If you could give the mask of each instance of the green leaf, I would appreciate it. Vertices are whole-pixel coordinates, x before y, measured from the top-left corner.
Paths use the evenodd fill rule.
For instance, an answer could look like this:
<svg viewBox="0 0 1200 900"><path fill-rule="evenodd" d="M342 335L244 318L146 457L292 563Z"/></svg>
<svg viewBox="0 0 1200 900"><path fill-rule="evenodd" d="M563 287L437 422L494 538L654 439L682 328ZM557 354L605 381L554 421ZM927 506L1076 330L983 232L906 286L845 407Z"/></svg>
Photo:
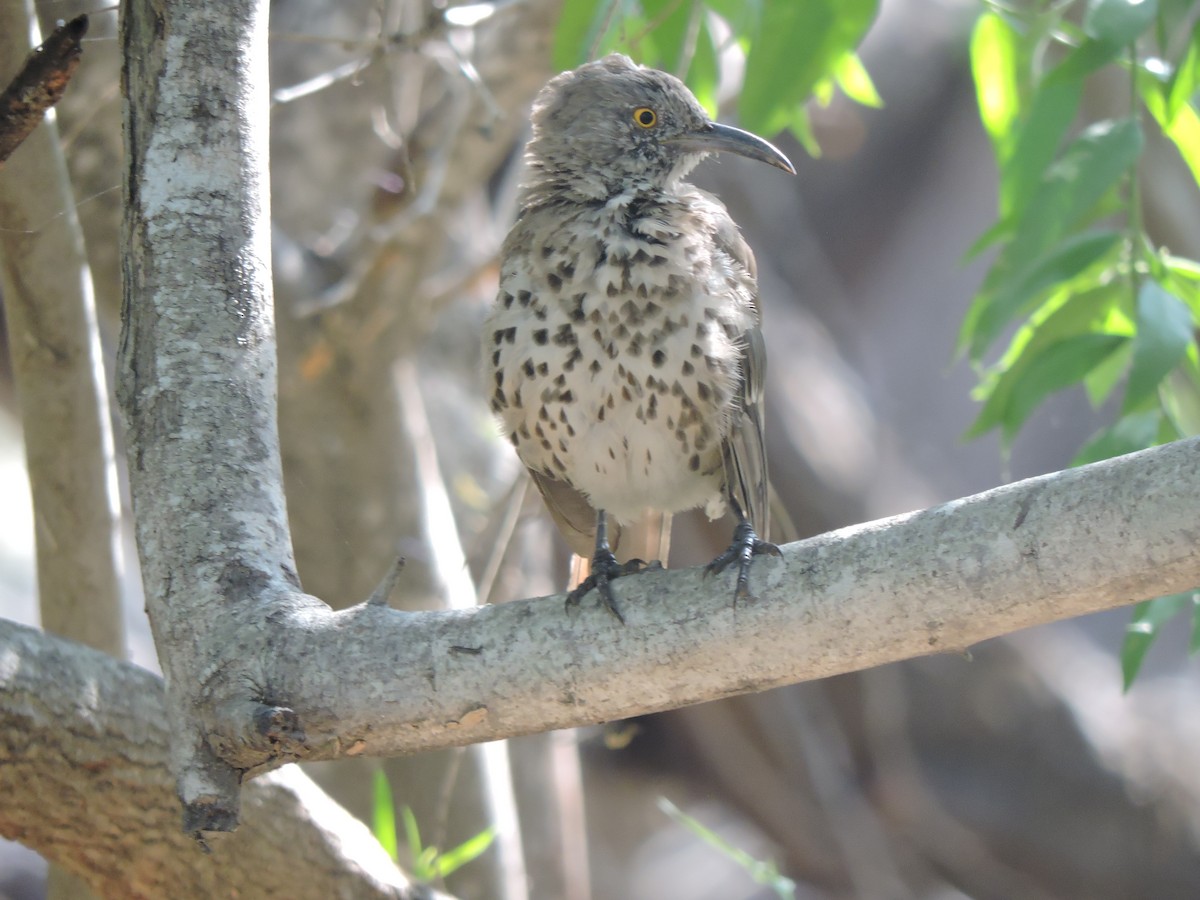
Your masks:
<svg viewBox="0 0 1200 900"><path fill-rule="evenodd" d="M1085 38L1079 45L1072 50L1056 68L1051 71L1045 80L1045 83L1067 82L1078 83L1091 74L1123 54L1126 48L1119 44L1110 43L1089 38Z"/></svg>
<svg viewBox="0 0 1200 900"><path fill-rule="evenodd" d="M1195 641L1196 618L1194 611L1199 595L1193 592L1186 592L1162 597L1136 604L1131 623L1126 627L1126 633L1121 652L1121 659L1125 691L1131 687L1144 661L1145 655L1161 631L1162 626L1180 614L1187 613L1192 616L1193 636Z"/></svg>
<svg viewBox="0 0 1200 900"><path fill-rule="evenodd" d="M1085 334L1067 338L1048 347L1031 361L1013 386L1010 404L1000 423L1004 441L1010 444L1021 426L1048 395L1074 384L1121 346L1128 339L1124 336L1104 334Z"/></svg>
<svg viewBox="0 0 1200 900"><path fill-rule="evenodd" d="M412 867L412 872L415 880L424 883L432 883L437 877L437 870L436 863L438 854L436 847L430 846L422 849L419 853L415 854Z"/></svg>
<svg viewBox="0 0 1200 900"><path fill-rule="evenodd" d="M373 809L372 832L376 838L395 862L398 858L398 846L393 799L386 773L378 767L373 774Z"/></svg>
<svg viewBox="0 0 1200 900"><path fill-rule="evenodd" d="M1200 185L1200 117L1193 106L1186 103L1178 108L1167 124L1159 123L1164 133L1173 143L1188 167L1195 182Z"/></svg>
<svg viewBox="0 0 1200 900"><path fill-rule="evenodd" d="M1193 29L1186 54L1173 73L1168 84L1166 110L1168 120L1172 120L1195 94L1200 83L1200 21L1197 21Z"/></svg>
<svg viewBox="0 0 1200 900"><path fill-rule="evenodd" d="M1184 437L1175 429L1167 415L1163 415L1160 421L1160 425L1155 444L1160 445L1174 442Z"/></svg>
<svg viewBox="0 0 1200 900"><path fill-rule="evenodd" d="M1178 365L1193 343L1193 317L1189 306L1152 280L1146 280L1139 291L1137 301L1137 333L1133 342L1133 358L1123 409L1126 413L1156 390L1165 376Z"/></svg>
<svg viewBox="0 0 1200 900"><path fill-rule="evenodd" d="M1132 356L1132 341L1129 341L1115 353L1096 367L1085 377L1083 382L1089 401L1093 408L1098 408L1104 403L1127 374L1129 363ZM1133 335L1135 329L1130 319L1129 336Z"/></svg>
<svg viewBox="0 0 1200 900"><path fill-rule="evenodd" d="M1160 387L1159 395L1162 407L1176 432L1181 436L1192 436L1200 434L1200 380L1195 373L1181 366L1169 373Z"/></svg>
<svg viewBox="0 0 1200 900"><path fill-rule="evenodd" d="M984 12L979 18L973 31L970 44L970 57L980 117L1002 167L1011 155L1015 134L1014 126L1020 111L1020 81L1017 66L1022 56L1020 36L1003 17L993 12Z"/></svg>
<svg viewBox="0 0 1200 900"><path fill-rule="evenodd" d="M1143 146L1142 131L1135 119L1101 121L1087 128L1044 173L1033 196L1014 224L1014 236L997 261L997 269L1016 268L1023 261L1040 256L1090 213L1137 161Z"/></svg>
<svg viewBox="0 0 1200 900"><path fill-rule="evenodd" d="M1153 23L1157 10L1157 3L1153 0L1089 0L1084 19L1084 31L1091 37L1099 41L1117 45L1130 45Z"/></svg>
<svg viewBox="0 0 1200 900"><path fill-rule="evenodd" d="M771 887L781 900L791 900L795 895L796 884L791 880L782 875L773 861L759 861L745 851L733 845L694 818L683 812L666 798L660 796L657 801L659 807L664 813L743 868L757 884Z"/></svg>
<svg viewBox="0 0 1200 900"><path fill-rule="evenodd" d="M465 841L457 847L439 855L433 863L437 877L444 878L482 855L492 844L496 835L495 826L489 826L488 828Z"/></svg>
<svg viewBox="0 0 1200 900"><path fill-rule="evenodd" d="M838 86L847 97L864 106L872 108L882 108L884 103L861 59L857 54L851 51L844 54L834 68L834 78Z"/></svg>
<svg viewBox="0 0 1200 900"><path fill-rule="evenodd" d="M836 89L836 83L834 77L822 77L814 86L811 95L813 101L823 108L827 108L831 103L834 97Z"/></svg>
<svg viewBox="0 0 1200 900"><path fill-rule="evenodd" d="M555 29L552 58L552 62L557 71L562 71L576 67L586 61L589 50L595 44L612 5L621 0L570 0L562 5L562 11Z"/></svg>
<svg viewBox="0 0 1200 900"><path fill-rule="evenodd" d="M793 117L788 126L789 131L804 148L811 157L818 159L821 155L821 149L812 130L810 120L806 109L802 106L793 111Z"/></svg>
<svg viewBox="0 0 1200 900"><path fill-rule="evenodd" d="M1132 321L1122 315L1119 308L1119 292L1114 284L1110 283L1076 293L1072 284L1064 285L1034 312L1027 323L1018 329L1001 359L985 373L979 385L971 394L974 399L984 402L984 406L974 424L964 437L971 438L986 432L1003 420L1012 401L1013 390L1031 364L1047 347L1071 336L1096 333L1132 335L1133 331Z"/></svg>
<svg viewBox="0 0 1200 900"><path fill-rule="evenodd" d="M747 38L753 41L760 29L763 11L763 0L705 0L705 5L727 23L736 39L740 41Z"/></svg>
<svg viewBox="0 0 1200 900"><path fill-rule="evenodd" d="M1006 273L1000 269L996 278L990 273L984 289L971 305L960 331L959 346L968 348L971 360L978 361L1012 319L1035 303L1047 289L1076 277L1107 257L1122 238L1118 231L1088 231L1066 239L1019 271Z"/></svg>
<svg viewBox="0 0 1200 900"><path fill-rule="evenodd" d="M1071 466L1079 466L1141 450L1156 444L1162 413L1157 409L1150 409L1125 416L1090 440L1077 454L1071 462Z"/></svg>
<svg viewBox="0 0 1200 900"><path fill-rule="evenodd" d="M643 37L652 47L651 64L663 70L682 76L686 73L691 60L683 60L682 55L692 9L691 0L640 0L642 11L649 25Z"/></svg>
<svg viewBox="0 0 1200 900"><path fill-rule="evenodd" d="M1167 254L1162 258L1169 271L1193 282L1200 282L1200 262L1183 257L1174 256Z"/></svg>
<svg viewBox="0 0 1200 900"><path fill-rule="evenodd" d="M1014 218L1035 194L1046 169L1052 161L1077 111L1082 91L1079 81L1048 82L1039 87L1032 100L1028 113L1020 125L1013 146L1011 155L1001 171L1000 200L1000 216L1001 220Z"/></svg>
<svg viewBox="0 0 1200 900"><path fill-rule="evenodd" d="M1195 319L1200 321L1200 263L1181 257L1177 257L1161 252L1152 265L1152 272L1155 278L1161 281L1168 291L1184 301L1190 308Z"/></svg>
<svg viewBox="0 0 1200 900"><path fill-rule="evenodd" d="M963 263L971 261L986 249L994 244L1010 239L1012 235L1012 224L1011 219L1001 219L996 221L982 234L977 238L963 255Z"/></svg>
<svg viewBox="0 0 1200 900"><path fill-rule="evenodd" d="M415 864L423 852L421 838L417 821L414 813L410 807L406 805L402 808L401 813L405 829L405 840Z"/></svg>
<svg viewBox="0 0 1200 900"><path fill-rule="evenodd" d="M855 47L875 16L878 0L763 0L761 24L747 56L743 87L739 102L739 115L746 128L764 135L773 135L793 122L794 110L806 100L815 85L830 72L845 53Z"/></svg>

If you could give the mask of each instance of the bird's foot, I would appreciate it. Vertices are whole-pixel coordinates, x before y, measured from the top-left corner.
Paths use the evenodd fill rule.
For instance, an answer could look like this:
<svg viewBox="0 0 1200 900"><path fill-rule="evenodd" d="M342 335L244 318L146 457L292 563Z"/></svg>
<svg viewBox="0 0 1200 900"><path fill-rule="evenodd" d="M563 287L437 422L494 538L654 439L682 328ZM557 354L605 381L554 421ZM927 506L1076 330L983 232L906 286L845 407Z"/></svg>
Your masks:
<svg viewBox="0 0 1200 900"><path fill-rule="evenodd" d="M749 590L749 573L754 557L765 554L780 556L781 552L777 545L760 539L748 521L743 519L736 527L730 546L707 565L704 571L706 576L719 573L736 561L738 565L738 572L734 600L735 606L738 601L754 599Z"/></svg>
<svg viewBox="0 0 1200 900"><path fill-rule="evenodd" d="M567 607L576 606L589 591L596 589L605 607L624 625L625 620L617 605L612 592L611 583L616 578L650 569L662 569L662 564L657 561L648 564L640 559L633 559L623 564L618 562L612 552L606 548L597 549L591 562L590 573L578 586L569 593L566 602Z"/></svg>

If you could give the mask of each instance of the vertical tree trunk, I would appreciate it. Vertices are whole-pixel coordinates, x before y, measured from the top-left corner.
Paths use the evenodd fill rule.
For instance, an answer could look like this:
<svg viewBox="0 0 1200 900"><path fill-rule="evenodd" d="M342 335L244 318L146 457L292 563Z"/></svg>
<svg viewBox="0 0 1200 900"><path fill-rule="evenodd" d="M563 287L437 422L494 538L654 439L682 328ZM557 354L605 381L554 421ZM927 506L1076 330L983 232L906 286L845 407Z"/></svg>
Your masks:
<svg viewBox="0 0 1200 900"><path fill-rule="evenodd" d="M264 604L290 596L298 585L287 527L276 422L276 359L270 283L267 26L267 0L198 4L185 0L123 4L121 22L124 68L126 159L123 238L123 328L119 353L119 397L126 421L129 470L146 601L167 685L167 703L172 726L172 767L180 781L187 830L228 829L237 819L239 773L219 759L200 731L197 707L207 688L198 674L212 671L215 656L227 648L223 629L264 627Z"/></svg>

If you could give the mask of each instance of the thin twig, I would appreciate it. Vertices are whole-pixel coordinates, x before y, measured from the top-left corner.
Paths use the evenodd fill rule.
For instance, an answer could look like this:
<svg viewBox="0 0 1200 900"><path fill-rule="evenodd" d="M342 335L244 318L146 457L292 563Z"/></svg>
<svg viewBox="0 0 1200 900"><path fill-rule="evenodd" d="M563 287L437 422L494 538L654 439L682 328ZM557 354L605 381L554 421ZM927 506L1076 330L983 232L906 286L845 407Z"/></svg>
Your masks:
<svg viewBox="0 0 1200 900"><path fill-rule="evenodd" d="M20 70L0 96L0 167L43 119L46 112L60 100L80 60L82 50L81 41L88 28L88 15L81 15L55 29L44 42L30 53Z"/></svg>

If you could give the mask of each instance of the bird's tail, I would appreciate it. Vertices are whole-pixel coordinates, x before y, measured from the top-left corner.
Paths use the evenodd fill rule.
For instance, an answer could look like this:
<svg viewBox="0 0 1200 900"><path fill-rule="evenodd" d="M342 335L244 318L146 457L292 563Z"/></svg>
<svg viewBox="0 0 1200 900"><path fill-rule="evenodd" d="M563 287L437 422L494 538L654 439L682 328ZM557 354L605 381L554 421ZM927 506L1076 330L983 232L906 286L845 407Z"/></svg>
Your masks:
<svg viewBox="0 0 1200 900"><path fill-rule="evenodd" d="M619 545L612 548L614 553L621 562L633 559L641 559L646 562L660 561L664 566L668 566L672 517L671 513L647 512L635 525L623 527L620 532ZM590 559L573 554L571 562L568 590L572 590L590 575Z"/></svg>

